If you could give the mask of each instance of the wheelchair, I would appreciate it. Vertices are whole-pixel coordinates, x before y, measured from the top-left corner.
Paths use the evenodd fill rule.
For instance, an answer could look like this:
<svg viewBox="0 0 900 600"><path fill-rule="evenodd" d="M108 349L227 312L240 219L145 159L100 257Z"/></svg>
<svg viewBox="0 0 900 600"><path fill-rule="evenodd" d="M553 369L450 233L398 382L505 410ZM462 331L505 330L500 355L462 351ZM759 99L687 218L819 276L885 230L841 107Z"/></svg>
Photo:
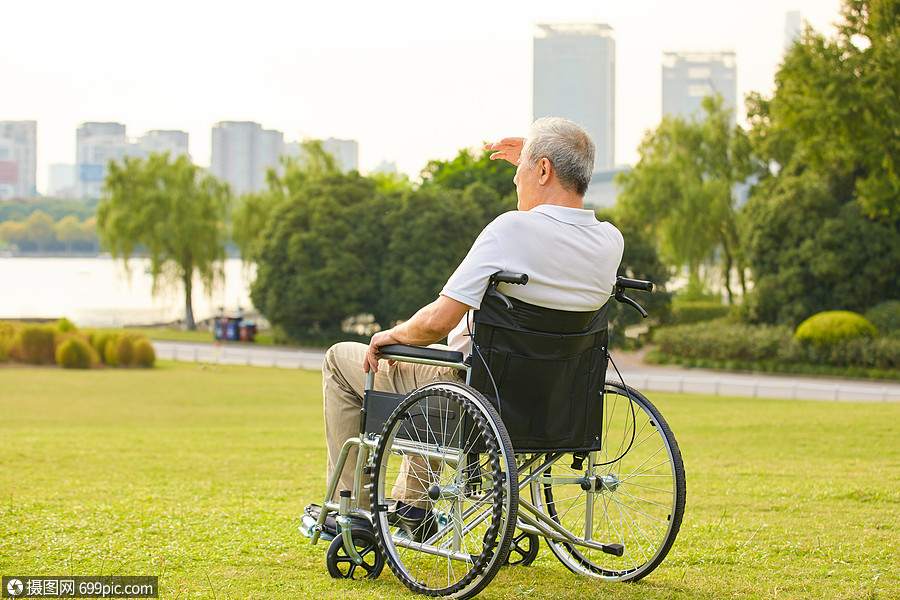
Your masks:
<svg viewBox="0 0 900 600"><path fill-rule="evenodd" d="M502 272L493 275L481 308L475 312L470 356L465 360L460 352L395 344L380 348L380 358L453 367L465 374L465 381L434 381L404 396L373 390L374 373L368 375L358 437L346 440L318 515L303 515L301 531L314 542L331 538L325 562L332 577L357 579L378 577L385 564L412 591L426 595L466 599L482 591L503 565L532 563L542 538L552 552L571 572L603 580L636 581L648 575L663 561L678 534L686 502L685 474L678 445L662 414L638 391L606 376L608 362L607 306L592 312L569 312L538 307L506 296L497 286L527 284L527 275ZM421 528L412 531L397 516L398 497L408 498L410 491L413 487L429 510ZM350 448L358 448L354 490L340 490L339 503L332 500ZM617 278L615 298L648 316L638 303L624 295L625 289L652 290L652 282Z"/></svg>

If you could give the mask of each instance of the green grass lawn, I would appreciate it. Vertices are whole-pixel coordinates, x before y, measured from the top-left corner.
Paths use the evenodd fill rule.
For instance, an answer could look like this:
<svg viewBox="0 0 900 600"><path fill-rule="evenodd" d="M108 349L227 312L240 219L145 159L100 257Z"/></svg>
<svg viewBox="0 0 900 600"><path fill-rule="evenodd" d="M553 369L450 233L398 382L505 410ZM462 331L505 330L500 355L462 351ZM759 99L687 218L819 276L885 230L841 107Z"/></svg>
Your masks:
<svg viewBox="0 0 900 600"><path fill-rule="evenodd" d="M0 366L0 575L158 575L163 599L413 598L387 569L374 583L331 580L325 568L325 543L313 546L297 531L303 507L324 493L324 446L319 372L242 367L200 371L195 365L162 362L156 370L70 370ZM506 568L478 598L681 598L899 598L900 590L900 404L846 404L664 394L650 395L666 416L680 443L687 473L688 501L681 533L665 563L637 584L599 583L571 575L544 547L533 566Z"/></svg>

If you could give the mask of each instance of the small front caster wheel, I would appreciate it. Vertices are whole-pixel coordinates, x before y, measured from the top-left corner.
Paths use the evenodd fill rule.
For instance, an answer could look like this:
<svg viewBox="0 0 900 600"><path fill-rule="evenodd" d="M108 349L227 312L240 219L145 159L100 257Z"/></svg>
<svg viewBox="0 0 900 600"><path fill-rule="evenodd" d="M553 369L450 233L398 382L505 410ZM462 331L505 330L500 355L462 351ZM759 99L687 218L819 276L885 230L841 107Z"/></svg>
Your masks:
<svg viewBox="0 0 900 600"><path fill-rule="evenodd" d="M539 544L539 538L537 535L523 532L519 532L512 540L506 562L507 565L515 565L528 566L535 560L538 554Z"/></svg>
<svg viewBox="0 0 900 600"><path fill-rule="evenodd" d="M354 545L363 562L359 565L351 558L344 546L343 538L340 534L331 541L326 556L326 562L329 573L333 578L354 579L376 579L380 574L384 565L384 558L378 548L375 535L369 531L353 529L352 536Z"/></svg>

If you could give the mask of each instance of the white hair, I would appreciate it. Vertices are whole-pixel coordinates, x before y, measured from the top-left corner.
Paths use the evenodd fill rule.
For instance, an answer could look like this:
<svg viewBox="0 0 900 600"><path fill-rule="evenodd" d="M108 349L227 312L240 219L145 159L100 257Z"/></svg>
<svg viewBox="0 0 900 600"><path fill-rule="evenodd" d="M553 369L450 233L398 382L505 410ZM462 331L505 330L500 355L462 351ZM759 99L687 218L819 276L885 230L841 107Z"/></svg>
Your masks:
<svg viewBox="0 0 900 600"><path fill-rule="evenodd" d="M521 154L521 161L533 165L542 159L547 158L557 172L561 185L567 190L576 192L580 196L584 196L590 182L594 167L595 145L593 139L583 128L568 120L556 117L544 117L536 120L532 125L531 131Z"/></svg>

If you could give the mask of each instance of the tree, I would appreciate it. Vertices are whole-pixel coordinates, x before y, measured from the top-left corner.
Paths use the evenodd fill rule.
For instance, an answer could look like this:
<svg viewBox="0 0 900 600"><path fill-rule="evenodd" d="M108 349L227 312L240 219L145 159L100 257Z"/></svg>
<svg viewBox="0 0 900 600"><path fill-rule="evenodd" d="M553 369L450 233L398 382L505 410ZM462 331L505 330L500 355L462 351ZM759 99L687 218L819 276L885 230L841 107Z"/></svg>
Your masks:
<svg viewBox="0 0 900 600"><path fill-rule="evenodd" d="M452 176L438 160L430 163L441 175L416 188L405 177L375 175L367 178L356 173L342 174L317 142L305 143L301 160L284 162L282 175L270 171L267 191L245 196L233 215L233 235L245 258L257 264L257 278L250 290L254 305L274 324L298 339L344 336L341 326L348 319L369 314L382 327L411 316L418 308L434 299L481 229L498 214L515 207L514 193L503 197L486 182L492 173L504 172L510 189L515 168L498 168L499 161L458 159L456 166L466 164L466 175Z"/></svg>
<svg viewBox="0 0 900 600"><path fill-rule="evenodd" d="M55 224L55 235L57 240L66 244L66 252L71 252L71 248L72 242L83 241L83 226L76 216L72 215L68 215Z"/></svg>
<svg viewBox="0 0 900 600"><path fill-rule="evenodd" d="M307 181L298 187L287 185L291 194L273 208L257 247L257 277L251 286L251 300L272 324L281 326L288 335L296 339L339 333L341 322L347 317L371 311L379 285L379 264L383 261L387 250L387 234L377 221L384 210L373 181L354 172L348 175L338 173Z"/></svg>
<svg viewBox="0 0 900 600"><path fill-rule="evenodd" d="M649 323L656 324L664 322L669 314L672 294L664 289L670 278L670 274L659 258L656 246L651 238L647 237L645 228L630 223L626 220L618 219L614 214L598 209L597 218L601 221L608 221L614 224L621 232L625 241L623 256L617 275L630 278L653 281L654 289L652 293L631 292L627 293L647 310ZM644 323L643 319L638 312L611 299L608 316L610 333L610 343L619 346L625 343L624 330L629 326Z"/></svg>
<svg viewBox="0 0 900 600"><path fill-rule="evenodd" d="M900 298L900 283L897 276L897 267L900 263L900 237L892 226L867 217L859 203L842 201L829 190L828 185L812 173L781 177L766 196L756 195L746 206L746 247L755 275L755 290L748 298L748 316L755 321L796 325L813 314L827 310L848 310L863 313L882 300Z"/></svg>
<svg viewBox="0 0 900 600"><path fill-rule="evenodd" d="M267 189L260 192L244 194L237 203L231 215L232 239L240 251L244 262L249 264L255 261L261 236L266 227L267 221L277 205L294 196L308 183L341 173L334 158L324 150L321 140L310 140L301 143L301 157L282 157L281 163L283 175L279 175L274 169L267 170Z"/></svg>
<svg viewBox="0 0 900 600"><path fill-rule="evenodd" d="M505 160L490 160L491 151L483 149L477 155L468 149L461 149L456 157L449 161L431 160L421 172L421 177L424 185L436 185L445 189L463 190L473 183L481 183L494 190L500 198L505 198L516 191L513 181L516 171L516 167Z"/></svg>
<svg viewBox="0 0 900 600"><path fill-rule="evenodd" d="M424 186L417 190L410 190L390 200L383 218L383 228L389 233L387 251L390 260L385 261L380 270L381 289L376 307L377 321L386 326L396 321L408 319L421 307L435 299L451 274L465 256L481 229L486 225L484 206L478 202L486 196L496 202L496 192L476 182L464 192L432 186Z"/></svg>
<svg viewBox="0 0 900 600"><path fill-rule="evenodd" d="M796 175L811 169L825 179L834 193L859 202L867 216L897 222L900 218L900 65L900 2L896 0L845 0L837 36L831 40L808 28L800 41L791 48L776 76L776 91L770 100L755 92L748 100L748 115L752 121L755 151L768 162L777 163L780 175Z"/></svg>
<svg viewBox="0 0 900 600"><path fill-rule="evenodd" d="M54 222L52 218L41 210L36 210L24 221L25 235L25 240L32 242L36 244L38 253L42 252L45 244L53 240L54 236Z"/></svg>
<svg viewBox="0 0 900 600"><path fill-rule="evenodd" d="M773 167L757 189L747 207L745 234L749 261L757 285L749 301L751 319L767 322L779 321L794 324L823 309L846 309L862 312L881 301L900 297L900 283L896 276L900 248L900 161L900 13L898 0L845 1L837 37L831 41L809 28L788 53L776 77L776 91L770 100L754 93L748 100L748 113L753 126L751 138L756 155Z"/></svg>
<svg viewBox="0 0 900 600"><path fill-rule="evenodd" d="M187 329L196 329L192 305L193 279L196 272L208 290L216 279L223 276L222 262L225 257L225 221L229 204L228 187L180 155L172 162L167 154L152 154L146 159L126 157L121 165L111 160L105 184L105 192L97 207L97 224L101 243L116 258L121 258L128 269L127 261L140 246L149 256L155 291L163 279L175 279L182 283L185 296L185 324Z"/></svg>
<svg viewBox="0 0 900 600"><path fill-rule="evenodd" d="M736 261L741 273L743 268L739 247L734 189L735 184L744 181L751 173L750 147L745 133L740 127L730 127L730 113L721 96L705 98L703 102L704 118L690 120L666 115L656 130L648 133L640 147L641 159L631 172L617 174L616 181L620 188L617 210L624 220L633 225L642 225L651 236L659 238L662 255L674 266L688 266L692 279L699 280L701 265L712 257L717 249L723 254L723 282L730 302L733 298L730 282L730 275Z"/></svg>
<svg viewBox="0 0 900 600"><path fill-rule="evenodd" d="M14 220L9 220L0 223L0 240L1 240L9 244L18 244L25 240L26 232L24 221Z"/></svg>

